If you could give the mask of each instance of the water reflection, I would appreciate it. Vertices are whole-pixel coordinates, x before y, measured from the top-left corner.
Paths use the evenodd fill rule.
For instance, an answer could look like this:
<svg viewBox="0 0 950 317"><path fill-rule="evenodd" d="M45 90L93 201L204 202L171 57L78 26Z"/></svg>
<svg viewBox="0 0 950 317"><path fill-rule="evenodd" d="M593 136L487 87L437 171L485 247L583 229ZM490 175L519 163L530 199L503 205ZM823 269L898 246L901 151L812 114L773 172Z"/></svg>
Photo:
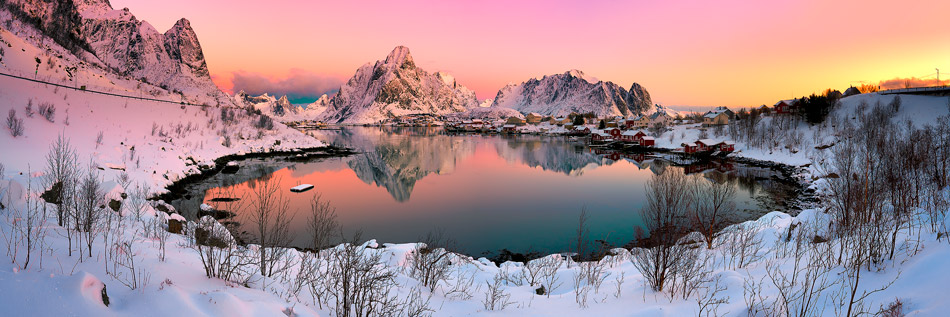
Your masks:
<svg viewBox="0 0 950 317"><path fill-rule="evenodd" d="M213 198L241 196L254 188L262 177L276 177L282 189L305 183L316 185L314 190L298 194L286 191L295 219L296 246L305 247L309 237L303 224L313 195L320 195L338 210L340 223L348 233L362 228L364 236L376 238L383 242L413 242L435 228L440 228L457 241L464 252L473 255L505 249L521 252L532 250L554 252L567 250L581 208L588 209L591 237L620 246L633 238L633 228L643 223L639 213L644 202L644 185L651 176L674 167L714 182L728 182L740 188L737 204L744 212L732 216L737 220L763 213L762 181L767 181L774 172L724 161L706 162L688 162L671 156L621 153L589 148L567 138L546 136L448 135L436 129L347 128L342 130L310 131L314 136L328 143L347 146L361 153L347 157L323 159L304 163L290 163L279 160L244 161L240 173L233 175L218 175L194 187L194 198L180 208L190 209L201 201L221 209L234 208ZM236 222L244 222L239 214Z"/></svg>

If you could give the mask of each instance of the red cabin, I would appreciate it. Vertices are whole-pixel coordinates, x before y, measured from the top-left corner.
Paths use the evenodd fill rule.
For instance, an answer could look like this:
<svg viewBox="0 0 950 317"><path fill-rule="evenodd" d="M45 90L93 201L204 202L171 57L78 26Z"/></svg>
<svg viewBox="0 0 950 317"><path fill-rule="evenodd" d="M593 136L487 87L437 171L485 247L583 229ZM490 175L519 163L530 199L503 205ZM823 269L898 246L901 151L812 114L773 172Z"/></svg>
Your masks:
<svg viewBox="0 0 950 317"><path fill-rule="evenodd" d="M792 114L798 111L798 99L791 99L789 100L784 100L780 101L774 105L774 110L776 114Z"/></svg>

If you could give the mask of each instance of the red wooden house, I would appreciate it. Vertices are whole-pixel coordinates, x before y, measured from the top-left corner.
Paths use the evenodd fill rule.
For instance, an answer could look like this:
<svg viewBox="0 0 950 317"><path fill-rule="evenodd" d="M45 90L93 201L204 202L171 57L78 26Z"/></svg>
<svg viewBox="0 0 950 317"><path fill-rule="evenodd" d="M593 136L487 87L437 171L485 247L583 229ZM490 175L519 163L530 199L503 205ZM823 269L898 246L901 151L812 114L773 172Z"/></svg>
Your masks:
<svg viewBox="0 0 950 317"><path fill-rule="evenodd" d="M792 99L788 100L784 100L777 102L774 106L774 112L777 114L790 114L797 113L798 109L798 99Z"/></svg>
<svg viewBox="0 0 950 317"><path fill-rule="evenodd" d="M593 132L595 133L591 133L591 141L598 142L603 142L612 141L613 139L610 134L602 132Z"/></svg>

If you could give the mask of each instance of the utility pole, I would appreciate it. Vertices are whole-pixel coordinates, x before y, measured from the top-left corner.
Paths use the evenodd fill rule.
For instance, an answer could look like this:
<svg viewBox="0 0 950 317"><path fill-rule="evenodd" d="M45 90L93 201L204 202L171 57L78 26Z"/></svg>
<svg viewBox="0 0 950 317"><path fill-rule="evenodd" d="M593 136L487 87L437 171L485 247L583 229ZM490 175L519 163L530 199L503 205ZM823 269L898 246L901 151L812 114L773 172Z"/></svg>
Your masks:
<svg viewBox="0 0 950 317"><path fill-rule="evenodd" d="M937 80L938 84L940 83L939 74L939 68L935 68L937 72Z"/></svg>

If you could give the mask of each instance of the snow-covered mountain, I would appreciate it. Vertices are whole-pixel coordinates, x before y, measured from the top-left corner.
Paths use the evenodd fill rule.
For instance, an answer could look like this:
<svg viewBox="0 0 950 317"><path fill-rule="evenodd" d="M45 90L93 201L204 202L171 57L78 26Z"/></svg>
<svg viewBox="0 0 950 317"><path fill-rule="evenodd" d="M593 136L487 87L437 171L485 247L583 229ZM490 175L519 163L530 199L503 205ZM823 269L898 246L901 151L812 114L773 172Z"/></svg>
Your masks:
<svg viewBox="0 0 950 317"><path fill-rule="evenodd" d="M138 20L128 9L114 10L108 0L72 0L64 1L42 0L4 0L4 9L19 20L31 25L44 35L86 63L104 68L116 74L159 87L163 90L179 95L188 102L216 105L221 104L230 105L231 99L213 83L198 38L187 19L182 19L162 34L147 22Z"/></svg>
<svg viewBox="0 0 950 317"><path fill-rule="evenodd" d="M415 65L408 48L399 45L384 60L365 64L358 69L355 75L342 86L337 94L324 103L328 109L320 116L320 120L333 123L374 123L395 116L418 113L446 114L465 111L478 105L474 92L457 83L452 76L441 72L429 73Z"/></svg>
<svg viewBox="0 0 950 317"><path fill-rule="evenodd" d="M322 105L328 100L325 94L315 102L303 107L298 106L291 103L286 95L279 98L266 93L258 96L250 96L245 91L241 90L232 97L235 105L244 108L253 108L259 110L263 113L275 118L283 122L305 120L313 120L325 111L326 107Z"/></svg>
<svg viewBox="0 0 950 317"><path fill-rule="evenodd" d="M519 84L510 84L500 89L495 98L492 107L511 108L523 113L535 112L544 115L563 116L572 112L581 113L592 112L599 116L616 115L629 115L643 113L653 104L648 91L635 82L629 91L612 82L599 80L589 76L578 70L571 70L562 74L550 75L538 79L534 78Z"/></svg>

